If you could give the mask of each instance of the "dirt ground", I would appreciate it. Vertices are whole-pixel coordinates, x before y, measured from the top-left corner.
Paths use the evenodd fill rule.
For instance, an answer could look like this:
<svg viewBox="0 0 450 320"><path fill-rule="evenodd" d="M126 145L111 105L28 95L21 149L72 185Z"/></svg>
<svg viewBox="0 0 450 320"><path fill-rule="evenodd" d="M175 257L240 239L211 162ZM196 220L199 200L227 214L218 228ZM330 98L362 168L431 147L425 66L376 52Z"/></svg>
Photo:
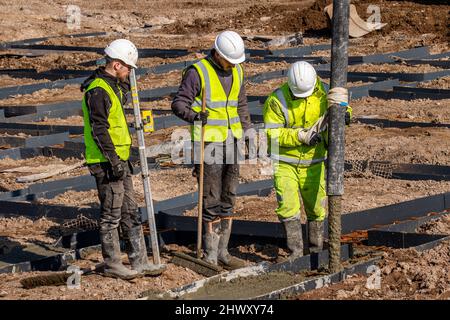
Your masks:
<svg viewBox="0 0 450 320"><path fill-rule="evenodd" d="M380 287L376 286L376 282L364 275L354 275L340 283L319 289L299 295L294 299L303 300L338 299L343 300L396 300L400 299L417 300L434 300L439 299L446 300L450 299L450 243L447 241L432 249L423 252L419 252L413 249L408 249L386 250L386 251L379 265L381 278Z"/></svg>
<svg viewBox="0 0 450 320"><path fill-rule="evenodd" d="M365 275L354 275L342 282L334 285L299 295L295 298L301 300L334 299L343 299L347 300L362 299L378 300L383 299L395 300L400 299L412 299L416 300L433 299L450 300L450 241L445 241L434 248L421 252L411 249L390 249L386 250L379 264L381 280L380 286L374 286L374 282ZM417 228L416 232L430 234L450 235L450 215L446 214L440 218L426 223Z"/></svg>
<svg viewBox="0 0 450 320"><path fill-rule="evenodd" d="M113 1L82 2L21 0L12 3L0 0L2 27L0 31L0 42L13 41L38 37L51 37L40 44L103 47L115 38L129 38L140 48L187 49L188 55L181 57L144 57L139 60L140 67L152 67L157 65L202 58L199 50L211 48L218 31L230 28L247 37L245 41L248 48L265 49L266 43L250 39L255 35L275 37L302 31L304 44L330 44L329 22L322 10L331 0L289 1L285 0L211 1L180 0L167 2L162 0L133 2ZM303 295L298 299L450 299L449 247L448 243L422 253L408 250L387 250L382 262L382 290L365 289L366 276L353 277L340 284ZM433 54L449 51L449 37L447 28L449 5L444 1L427 4L423 1L396 1L374 0L370 2L354 0L358 13L365 20L372 14L367 11L369 5L379 5L382 22L389 23L384 28L360 38L350 39L349 55L367 55L397 51L427 45ZM381 160L401 163L449 165L450 131L445 128L384 128L354 123L346 131L345 157L349 160ZM0 275L0 299L134 299L148 289L163 290L201 279L196 273L169 263L168 270L162 277L139 279L132 283L92 275L83 277L81 290L70 290L65 287L46 287L30 290L21 289L19 280L39 272ZM344 214L450 191L450 182L394 180L352 171L345 174ZM385 119L416 122L450 123L450 100L388 100L367 97L351 101L355 117L369 116ZM96 67L82 64L103 57L98 53L72 52L42 55L35 57L11 56L12 51L0 50L0 69L35 69L39 72L55 69L92 70ZM0 252L9 251L8 240L24 245L40 243L49 245L58 237L50 231L60 224L44 217L33 220L24 217L0 218ZM151 172L153 197L158 201L196 191L197 185L191 169L184 167ZM22 189L30 185L15 182L15 178L52 165L72 164L79 160L38 157L24 160L0 159L0 192ZM71 85L61 89L44 89L28 95L19 95L0 100L0 106L15 106L79 100L83 97L78 85ZM237 198L236 218L245 220L278 221L274 211L277 205L274 192L269 197L246 196ZM69 191L52 199L40 199L39 203L98 208L98 198L95 190L81 192ZM417 73L443 70L430 65L385 64L377 65L366 64L349 67L349 71ZM167 86L177 86L182 78L180 70L162 74L146 74L138 80L139 89L150 89ZM247 95L267 95L283 83L286 79L276 79L258 83L246 82ZM289 68L289 64L280 61L263 64L245 62L244 67L247 77L260 73ZM241 183L270 178L262 164L241 166ZM39 83L47 80L1 74L0 87ZM257 251L263 259L273 257L275 248L260 248L234 247L231 252L244 258ZM79 28L74 30L67 23L68 5L78 5L81 13ZM448 218L422 226L421 232L448 233ZM80 115L64 119L44 119L41 124L83 125ZM148 145L166 141L173 129L167 129L145 136ZM417 87L449 89L449 76L431 81L419 83ZM170 110L171 99L167 97L157 101L143 102L141 106ZM107 36L84 38L61 37L62 35L106 31ZM138 204L144 205L141 177L133 177ZM86 167L47 179L52 180L88 174ZM100 252L76 263L84 267L101 261ZM10 173L1 170L30 166L30 172ZM316 51L311 55L329 57L331 51ZM365 84L357 81L348 87ZM196 215L195 209L185 214Z"/></svg>
<svg viewBox="0 0 450 320"><path fill-rule="evenodd" d="M130 281L108 278L96 273L88 275L82 276L79 289L71 289L64 285L59 287L49 286L45 286L32 289L24 289L20 283L21 279L32 276L49 274L45 272L31 272L24 274L0 274L0 299L29 299L64 300L68 299L83 300L125 299L127 300L139 298L141 293L152 288L153 290L162 291L187 284L203 278L191 270L168 263L164 255L161 260L167 265L167 270L159 277L147 277L135 279ZM75 264L82 268L89 267L101 262L101 253L97 251L84 258L83 260L77 260ZM127 265L127 259L123 262Z"/></svg>
<svg viewBox="0 0 450 320"><path fill-rule="evenodd" d="M80 159L69 158L65 160L55 157L48 157L41 156L27 159L15 160L8 158L0 159L0 192L5 191L10 191L23 189L27 187L32 183L20 183L16 181L16 178L50 170L55 166L65 165L68 166L80 162ZM84 175L90 173L86 167L81 167L71 171L51 177L47 179L41 180L34 183L41 183L45 181L49 181L63 179ZM12 169L16 169L20 172L5 172L5 170Z"/></svg>

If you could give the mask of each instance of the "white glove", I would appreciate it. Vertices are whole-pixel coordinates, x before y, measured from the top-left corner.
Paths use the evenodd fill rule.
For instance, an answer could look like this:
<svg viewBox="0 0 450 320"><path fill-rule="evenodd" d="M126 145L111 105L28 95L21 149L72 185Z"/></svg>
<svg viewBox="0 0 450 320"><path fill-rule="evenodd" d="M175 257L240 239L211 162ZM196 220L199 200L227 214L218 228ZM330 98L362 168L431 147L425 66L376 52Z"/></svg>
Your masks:
<svg viewBox="0 0 450 320"><path fill-rule="evenodd" d="M315 145L321 142L322 138L320 134L320 133L315 132L315 131L303 129L299 129L298 133L298 137L299 141L306 145L311 146Z"/></svg>
<svg viewBox="0 0 450 320"><path fill-rule="evenodd" d="M323 116L319 118L313 126L308 129L299 129L298 132L298 137L299 141L307 145L312 146L317 144L321 142L322 138L320 133L326 130L327 124L327 114L324 114Z"/></svg>

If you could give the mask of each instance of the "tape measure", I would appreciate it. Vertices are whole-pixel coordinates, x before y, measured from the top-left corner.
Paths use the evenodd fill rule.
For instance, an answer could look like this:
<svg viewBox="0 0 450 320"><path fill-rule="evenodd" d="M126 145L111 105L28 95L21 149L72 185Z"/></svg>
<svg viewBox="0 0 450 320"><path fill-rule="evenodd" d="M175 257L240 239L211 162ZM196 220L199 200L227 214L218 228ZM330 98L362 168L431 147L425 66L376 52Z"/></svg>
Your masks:
<svg viewBox="0 0 450 320"><path fill-rule="evenodd" d="M141 110L143 126L143 130L145 133L154 132L154 121L153 117L152 110Z"/></svg>

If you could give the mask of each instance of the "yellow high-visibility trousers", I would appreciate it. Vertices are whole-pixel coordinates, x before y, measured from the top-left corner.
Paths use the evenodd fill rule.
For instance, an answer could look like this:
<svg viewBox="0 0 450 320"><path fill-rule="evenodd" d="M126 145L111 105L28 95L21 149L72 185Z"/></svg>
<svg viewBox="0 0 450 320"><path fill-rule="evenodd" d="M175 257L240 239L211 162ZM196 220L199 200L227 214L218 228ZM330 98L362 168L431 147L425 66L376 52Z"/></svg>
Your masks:
<svg viewBox="0 0 450 320"><path fill-rule="evenodd" d="M307 167L302 167L281 161L279 162L274 162L274 185L278 203L278 207L275 211L280 219L287 219L299 214L301 205L299 196L301 196L308 221L323 221L326 216L326 209L327 199L325 183L325 163L321 162Z"/></svg>

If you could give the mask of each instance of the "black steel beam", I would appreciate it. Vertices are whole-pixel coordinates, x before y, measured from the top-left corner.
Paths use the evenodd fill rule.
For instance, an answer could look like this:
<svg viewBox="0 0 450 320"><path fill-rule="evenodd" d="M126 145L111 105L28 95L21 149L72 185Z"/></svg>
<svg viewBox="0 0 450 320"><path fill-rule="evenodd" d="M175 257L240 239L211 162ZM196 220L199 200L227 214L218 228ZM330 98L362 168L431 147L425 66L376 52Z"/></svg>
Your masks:
<svg viewBox="0 0 450 320"><path fill-rule="evenodd" d="M419 122L401 121L385 119L376 118L372 119L366 118L355 118L355 122L364 124L377 126L383 128L403 128L420 127L427 128L431 127L450 128L450 124L440 123Z"/></svg>
<svg viewBox="0 0 450 320"><path fill-rule="evenodd" d="M83 188L83 190L89 190L95 188L95 180L91 175L87 175L77 177L65 179L32 184L26 188L23 189L5 192L0 192L0 200L16 200L20 197L30 198L30 200L35 200L37 194L43 194L54 191L61 193L77 188Z"/></svg>
<svg viewBox="0 0 450 320"><path fill-rule="evenodd" d="M83 83L81 82L85 80L85 76L80 78L77 78L61 80L39 83L35 84L14 86L8 87L0 88L0 99L10 98L14 95L30 94L37 91L44 89L52 89L63 88L68 85L77 84Z"/></svg>
<svg viewBox="0 0 450 320"><path fill-rule="evenodd" d="M378 230L368 230L368 246L383 246L395 248L409 248L418 246L426 244L431 242L435 243L439 240L443 240L446 238L450 238L450 236L444 235L421 234L417 233L412 233L398 232Z"/></svg>
<svg viewBox="0 0 450 320"><path fill-rule="evenodd" d="M51 133L65 132L69 132L71 134L83 134L83 126L58 125L46 125L38 124L18 123L14 123L0 122L0 132L17 132L30 133L36 135L43 135Z"/></svg>
<svg viewBox="0 0 450 320"><path fill-rule="evenodd" d="M434 94L449 95L450 97L450 89L430 88L421 88L406 86L393 86L393 88L392 88L394 92L412 92L419 93Z"/></svg>
<svg viewBox="0 0 450 320"><path fill-rule="evenodd" d="M370 55L366 56L353 56L349 57L349 64L354 64L369 63L376 64L383 63L396 62L395 57L403 58L404 59L429 57L429 48L425 46L421 47L406 50L397 52L386 53Z"/></svg>
<svg viewBox="0 0 450 320"><path fill-rule="evenodd" d="M13 45L29 45L34 44L52 39L63 37L61 38L72 38L93 37L97 37L106 35L109 33L103 32L92 32L90 33L70 34L54 36L44 37L34 38L15 41L5 42L0 43L0 48L5 48L5 49L9 48Z"/></svg>
<svg viewBox="0 0 450 320"><path fill-rule="evenodd" d="M15 138L15 145L19 145L28 148L41 147L46 146L50 146L63 143L69 139L69 132L62 132L64 133L50 134L52 135L37 136L26 138ZM13 148L13 149L0 150L0 159L11 157L17 159L21 157L21 148ZM0 143L10 144L14 142L14 139L0 138Z"/></svg>
<svg viewBox="0 0 450 320"><path fill-rule="evenodd" d="M368 90L370 97L375 97L381 99L399 99L404 100L427 99L434 100L449 99L450 97L450 93L431 93L408 91L395 91L373 90Z"/></svg>
<svg viewBox="0 0 450 320"><path fill-rule="evenodd" d="M368 96L369 95L369 91L375 89L390 89L394 86L400 84L400 83L398 79L393 79L395 80L390 80L378 81L370 84L353 87L348 87L349 95L350 99L357 99Z"/></svg>

